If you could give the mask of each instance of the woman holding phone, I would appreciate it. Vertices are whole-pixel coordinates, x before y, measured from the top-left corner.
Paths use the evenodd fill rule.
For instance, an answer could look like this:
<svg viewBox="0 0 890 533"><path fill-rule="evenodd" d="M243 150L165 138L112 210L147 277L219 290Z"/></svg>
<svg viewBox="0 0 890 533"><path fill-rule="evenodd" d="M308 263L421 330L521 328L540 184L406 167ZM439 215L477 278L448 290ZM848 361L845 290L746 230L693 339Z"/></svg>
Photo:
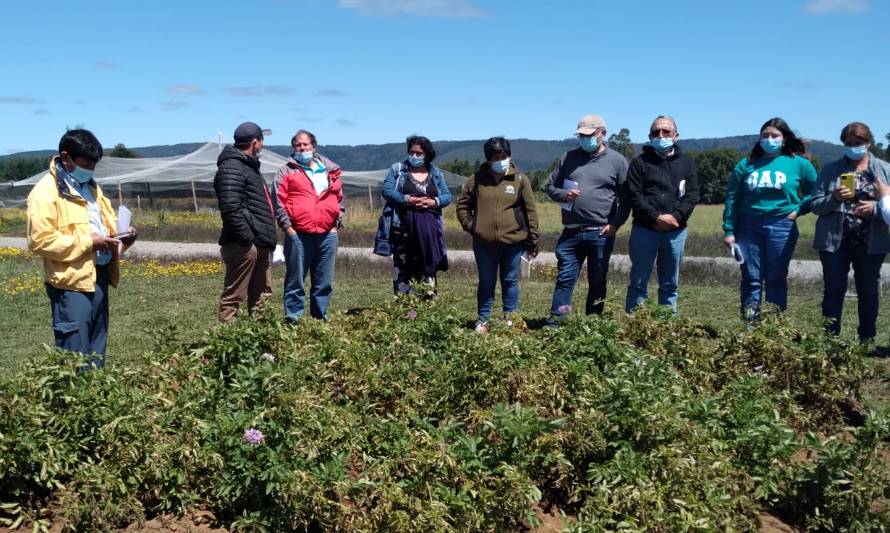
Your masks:
<svg viewBox="0 0 890 533"><path fill-rule="evenodd" d="M840 333L840 324L849 271L852 265L858 303L858 335L861 342L868 342L875 337L879 302L881 266L890 247L890 229L876 211L876 202L880 195L875 191L878 183L887 184L890 179L890 164L879 159L869 152L875 141L869 126L859 122L852 122L842 129L840 139L844 146L844 156L826 165L820 173L817 188L810 203L812 211L818 216L813 245L819 253L823 269L824 291L822 305L822 313L826 320L826 329L836 335Z"/></svg>
<svg viewBox="0 0 890 533"><path fill-rule="evenodd" d="M787 306L787 281L788 269L798 237L796 218L808 211L808 202L816 181L816 172L806 155L806 147L784 120L776 116L762 125L758 141L747 156L738 163L732 173L727 188L723 218L724 244L729 248L737 245L745 261L740 266L742 277L740 289L742 319L747 321L759 318L762 292L765 292L766 300L784 311Z"/></svg>

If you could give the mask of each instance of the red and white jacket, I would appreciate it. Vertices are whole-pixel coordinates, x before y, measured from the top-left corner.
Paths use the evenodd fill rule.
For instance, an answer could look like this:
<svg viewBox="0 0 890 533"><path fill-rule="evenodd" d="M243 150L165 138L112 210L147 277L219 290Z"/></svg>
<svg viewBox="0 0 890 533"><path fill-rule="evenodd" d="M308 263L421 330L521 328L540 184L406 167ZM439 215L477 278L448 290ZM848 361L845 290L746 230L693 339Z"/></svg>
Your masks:
<svg viewBox="0 0 890 533"><path fill-rule="evenodd" d="M280 227L285 230L292 227L296 231L302 233L322 234L336 228L342 215L342 203L343 197L340 167L325 157L316 154L315 161L323 165L327 174L329 187L320 194L316 193L315 187L301 165L291 157L279 171L274 182L276 219Z"/></svg>

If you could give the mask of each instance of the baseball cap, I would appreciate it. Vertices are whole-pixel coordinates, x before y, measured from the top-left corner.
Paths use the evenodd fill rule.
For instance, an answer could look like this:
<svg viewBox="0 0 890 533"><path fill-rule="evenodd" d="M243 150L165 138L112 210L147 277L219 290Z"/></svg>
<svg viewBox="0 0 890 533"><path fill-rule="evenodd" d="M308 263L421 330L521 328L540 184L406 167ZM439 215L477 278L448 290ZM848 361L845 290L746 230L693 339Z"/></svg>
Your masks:
<svg viewBox="0 0 890 533"><path fill-rule="evenodd" d="M244 122L235 129L234 136L234 140L235 144L245 144L255 139L264 137L273 133L268 129L263 129L254 122Z"/></svg>
<svg viewBox="0 0 890 533"><path fill-rule="evenodd" d="M581 118L576 129L576 133L587 135L591 135L601 128L606 128L606 124L603 118L598 115L592 114L588 114Z"/></svg>

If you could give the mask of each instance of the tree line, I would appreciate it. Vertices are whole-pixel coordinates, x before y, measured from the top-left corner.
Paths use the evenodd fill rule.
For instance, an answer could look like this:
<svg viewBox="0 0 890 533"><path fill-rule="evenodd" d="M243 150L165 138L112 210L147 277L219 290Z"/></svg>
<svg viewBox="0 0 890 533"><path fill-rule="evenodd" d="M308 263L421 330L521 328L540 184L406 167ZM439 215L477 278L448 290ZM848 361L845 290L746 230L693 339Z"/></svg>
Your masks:
<svg viewBox="0 0 890 533"><path fill-rule="evenodd" d="M735 165L745 154L739 150L728 148L720 148L711 150L688 152L695 159L697 164L701 190L701 202L705 204L723 204L727 180ZM49 157L26 157L14 156L0 159L0 183L24 179L46 170ZM634 157L636 151L628 128L622 128L607 139L609 147L621 153L629 160ZM455 159L439 165L441 169L462 176L469 176L478 171L482 163L479 159L472 161ZM529 179L536 191L542 191L549 175L556 167L556 159L545 169L538 169L528 173ZM111 157L135 158L142 157L122 144L117 144L105 154ZM872 147L871 152L882 159L890 160L890 133L886 133L887 146L877 141ZM822 164L814 155L812 161L818 171Z"/></svg>
<svg viewBox="0 0 890 533"><path fill-rule="evenodd" d="M13 156L0 159L0 183L11 181L16 181L28 178L43 171L47 170L50 156L33 156L29 157L17 156ZM123 144L116 144L114 148L105 152L105 156L125 158L137 158L141 157L139 154L129 149Z"/></svg>

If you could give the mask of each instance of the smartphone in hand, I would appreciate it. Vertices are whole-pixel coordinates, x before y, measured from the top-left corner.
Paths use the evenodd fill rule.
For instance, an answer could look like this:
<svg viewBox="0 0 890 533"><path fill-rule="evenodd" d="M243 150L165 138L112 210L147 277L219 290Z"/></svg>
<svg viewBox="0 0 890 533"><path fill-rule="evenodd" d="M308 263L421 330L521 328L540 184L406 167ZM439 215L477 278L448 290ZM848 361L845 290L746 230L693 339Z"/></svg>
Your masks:
<svg viewBox="0 0 890 533"><path fill-rule="evenodd" d="M849 190L854 193L856 192L856 185L855 174L851 172L845 172L840 175L840 186L845 187Z"/></svg>

